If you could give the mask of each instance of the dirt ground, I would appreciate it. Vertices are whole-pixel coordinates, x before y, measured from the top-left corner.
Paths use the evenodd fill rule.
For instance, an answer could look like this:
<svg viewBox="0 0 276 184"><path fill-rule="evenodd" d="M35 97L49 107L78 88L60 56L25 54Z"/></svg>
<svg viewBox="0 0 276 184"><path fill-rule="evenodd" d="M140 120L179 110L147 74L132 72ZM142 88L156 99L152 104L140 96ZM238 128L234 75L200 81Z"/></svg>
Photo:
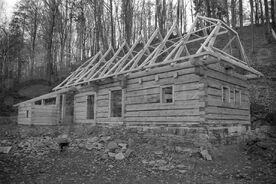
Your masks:
<svg viewBox="0 0 276 184"><path fill-rule="evenodd" d="M276 183L275 137L272 136L269 143L267 136L259 137L255 137L239 144L225 145L213 145L209 144L207 138L196 139L195 137L185 136L181 137L129 129L119 128L86 127L81 130L70 130L69 137L70 145L64 152L60 152L58 144L59 136L68 132L58 128L10 125L0 125L0 146L11 146L9 153L0 153L0 183L6 184L11 183L27 184L42 183L52 184L61 183L67 184L75 183L79 184L84 183L103 183L108 184L119 183L144 184L148 183L159 184L167 183L171 184L178 183L197 183L212 184L216 183L235 184L247 183L254 184L269 184ZM211 155L212 160L203 159L202 150L207 150L207 154Z"/></svg>

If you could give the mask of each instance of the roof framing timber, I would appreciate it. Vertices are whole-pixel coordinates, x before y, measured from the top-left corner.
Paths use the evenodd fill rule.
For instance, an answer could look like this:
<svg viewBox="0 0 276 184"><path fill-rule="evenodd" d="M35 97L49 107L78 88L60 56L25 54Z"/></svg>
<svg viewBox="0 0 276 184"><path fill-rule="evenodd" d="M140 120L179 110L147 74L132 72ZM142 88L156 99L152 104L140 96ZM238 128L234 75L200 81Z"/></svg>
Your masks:
<svg viewBox="0 0 276 184"><path fill-rule="evenodd" d="M134 44L129 46L125 40L116 51L110 46L108 50L104 54L100 51L84 63L78 68L61 83L53 89L54 91L95 81L111 77L138 71L147 68L151 68L165 65L171 63L185 62L198 57L203 57L204 55L208 55L216 57L222 60L245 70L248 74L252 74L257 77L262 76L262 74L249 66L249 61L246 55L237 32L231 28L221 20L199 16L197 16L186 35L182 35L179 31L176 22L175 22L165 36L163 38L158 27L147 41L142 35L138 37ZM240 56L238 57L233 55L232 48L238 49ZM222 43L218 36L224 36L229 39Z"/></svg>

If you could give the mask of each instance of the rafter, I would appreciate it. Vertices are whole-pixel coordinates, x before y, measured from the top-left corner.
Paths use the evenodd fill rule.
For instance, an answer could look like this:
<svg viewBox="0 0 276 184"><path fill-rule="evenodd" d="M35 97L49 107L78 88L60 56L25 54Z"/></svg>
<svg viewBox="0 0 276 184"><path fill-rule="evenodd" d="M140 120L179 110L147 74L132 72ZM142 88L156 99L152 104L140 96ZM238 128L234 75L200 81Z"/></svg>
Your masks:
<svg viewBox="0 0 276 184"><path fill-rule="evenodd" d="M99 52L93 57L88 60L72 73L61 83L52 90L58 90L72 86L76 86L85 83L123 74L134 72L147 68L151 68L166 65L172 63L179 63L188 61L193 58L203 57L205 55L210 55L221 58L224 61L237 66L246 70L250 73L254 73L256 75L260 75L254 69L248 66L248 59L246 55L237 32L231 28L221 20L199 16L198 15L185 36L182 35L177 27L176 22L172 25L167 34L163 38L158 27L146 42L144 36L141 36L136 40L134 44L130 46L124 41L120 46L116 52L111 46L105 53ZM236 57L224 51L234 42L237 45L241 55ZM221 43L218 36L223 36L228 34L231 35L225 43ZM174 32L175 30L178 36L172 39L169 38Z"/></svg>

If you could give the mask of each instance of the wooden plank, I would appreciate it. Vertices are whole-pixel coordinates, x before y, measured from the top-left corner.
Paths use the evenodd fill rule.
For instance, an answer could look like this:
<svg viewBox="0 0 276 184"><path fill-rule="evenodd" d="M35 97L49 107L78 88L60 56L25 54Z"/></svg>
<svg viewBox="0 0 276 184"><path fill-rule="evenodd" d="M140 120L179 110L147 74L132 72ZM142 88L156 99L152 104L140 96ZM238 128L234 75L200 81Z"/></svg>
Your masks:
<svg viewBox="0 0 276 184"><path fill-rule="evenodd" d="M169 72L171 71L182 70L190 68L194 68L194 65L189 61L183 63L173 66L175 67L167 66L162 66L157 68L153 68L149 71L140 71L135 73L131 73L128 75L128 79L136 78L140 77L144 77L150 75L160 74Z"/></svg>
<svg viewBox="0 0 276 184"><path fill-rule="evenodd" d="M125 96L127 97L125 98L132 97L141 96L145 95L156 94L160 94L160 87L156 86L154 86L154 87L142 89L135 90L133 91L128 91L127 89Z"/></svg>
<svg viewBox="0 0 276 184"><path fill-rule="evenodd" d="M193 90L189 91L181 91L175 92L175 98L176 102L178 100L185 100L200 99L201 96L205 95L205 92L200 90Z"/></svg>
<svg viewBox="0 0 276 184"><path fill-rule="evenodd" d="M141 127L141 126L150 128L151 127L159 127L157 126L162 127L160 126L165 127L178 127L176 128L186 127L197 126L201 123L199 122L183 122L185 121L179 122L138 122L132 121L130 122L126 122L126 126L129 127Z"/></svg>
<svg viewBox="0 0 276 184"><path fill-rule="evenodd" d="M190 100L188 101L175 101L175 102L173 105L172 103L164 104L161 105L160 103L144 104L126 104L125 109L126 107L126 112L133 111L141 111L158 110L163 110L180 109L192 109L196 108L203 107L205 106L205 102L199 102L199 100Z"/></svg>
<svg viewBox="0 0 276 184"><path fill-rule="evenodd" d="M200 113L199 109L179 109L173 109L169 110L160 110L142 111L136 111L127 112L125 113L125 117L164 117L168 116L172 117L177 116L197 115L200 115Z"/></svg>
<svg viewBox="0 0 276 184"><path fill-rule="evenodd" d="M97 107L97 111L95 112L109 112L109 106L105 107Z"/></svg>
<svg viewBox="0 0 276 184"><path fill-rule="evenodd" d="M77 112L86 112L87 110L87 106L86 105L84 106L79 106L74 108L74 111Z"/></svg>
<svg viewBox="0 0 276 184"><path fill-rule="evenodd" d="M221 59L221 62L223 62L223 61L233 65L234 66L240 67L241 68L256 75L256 77L260 77L264 76L264 75L253 68L246 65L242 63L240 62L242 61L236 61L232 59L230 59L230 58L218 53L214 53L216 52L212 53L212 55Z"/></svg>
<svg viewBox="0 0 276 184"><path fill-rule="evenodd" d="M200 77L194 74L189 74L184 76L184 75L177 78L169 77L171 78L161 79L157 81L146 81L141 83L143 84L139 84L138 80L137 79L137 83L132 84L128 84L127 86L127 90L128 92L134 90L140 89L143 88L147 88L148 86L152 86L169 85L175 85L189 83L194 83L199 81L200 79Z"/></svg>
<svg viewBox="0 0 276 184"><path fill-rule="evenodd" d="M249 125L251 124L250 121L246 120L215 120L209 119L211 120L208 120L205 122L209 124L207 125L212 125L212 124L216 125L221 124L231 124L229 125L238 124L245 125Z"/></svg>
<svg viewBox="0 0 276 184"><path fill-rule="evenodd" d="M56 109L46 109L48 110L44 109L35 109L31 112L34 113L44 113L48 114L51 113L49 114L54 113L58 113L58 110Z"/></svg>
<svg viewBox="0 0 276 184"><path fill-rule="evenodd" d="M150 94L139 96L126 97L126 101L125 104L141 104L156 103L160 103L160 93L155 93L157 94ZM192 91L178 91L174 93L174 97L175 101L182 100L189 100L200 99L200 97L204 95L204 91L194 90Z"/></svg>
<svg viewBox="0 0 276 184"><path fill-rule="evenodd" d="M214 88L208 87L207 90L207 94L210 95L219 96L221 99L222 94L221 87L220 89L216 88ZM248 91L244 91L243 93L242 91L242 98L248 97L249 96L249 92ZM230 86L231 95L231 99L233 99L233 94L234 96L233 91L236 89L238 88L231 88Z"/></svg>
<svg viewBox="0 0 276 184"><path fill-rule="evenodd" d="M94 124L97 122L94 120L75 120L75 123L86 124Z"/></svg>
<svg viewBox="0 0 276 184"><path fill-rule="evenodd" d="M132 78L128 77L127 82L128 85L131 84L137 83L137 80L140 78L142 78L144 82L147 81L155 80L155 75L158 75L160 79L164 79L173 77L176 72L177 72L179 77L188 75L189 74L194 74L195 72L195 68L186 68L184 69L174 70L161 73L162 72L149 75L139 77L135 78ZM173 68L175 67L170 67Z"/></svg>
<svg viewBox="0 0 276 184"><path fill-rule="evenodd" d="M248 91L247 87L244 87L233 84L223 81L221 81L217 79L211 78L207 78L208 87L216 89L221 89L223 85L224 86L227 86L231 88L232 89L237 89L241 91L245 91L243 92L248 95L249 94Z"/></svg>
<svg viewBox="0 0 276 184"><path fill-rule="evenodd" d="M33 123L34 121L43 122L57 122L57 121L56 117L49 117L37 116L33 116L32 119Z"/></svg>
<svg viewBox="0 0 276 184"><path fill-rule="evenodd" d="M226 82L231 84L234 85L242 87L246 87L247 85L246 81L243 81L239 79L233 77L229 75L227 75L224 73L218 72L214 70L210 69L209 68L206 72L207 77L212 79L216 79L220 81Z"/></svg>
<svg viewBox="0 0 276 184"><path fill-rule="evenodd" d="M199 82L194 82L196 83L192 83L182 84L174 85L174 92L188 91L195 90L199 90L203 88L204 86L204 84Z"/></svg>
<svg viewBox="0 0 276 184"><path fill-rule="evenodd" d="M174 117L126 117L123 119L127 122L131 121L142 122L152 121L157 122L170 122L179 121L177 122L182 121L200 121L200 117L198 116L194 116L188 115L190 116Z"/></svg>
<svg viewBox="0 0 276 184"><path fill-rule="evenodd" d="M243 103L240 105L236 105L232 103L226 103L215 99L210 96L207 97L207 102L208 106L226 107L228 108L243 109L248 110L250 107L249 103Z"/></svg>
<svg viewBox="0 0 276 184"><path fill-rule="evenodd" d="M97 123L108 122L122 122L122 118L98 118L97 121Z"/></svg>
<svg viewBox="0 0 276 184"><path fill-rule="evenodd" d="M160 103L160 93L156 93L158 94L151 94L139 96L133 97L127 97L125 103L126 104L140 104L155 103Z"/></svg>
<svg viewBox="0 0 276 184"><path fill-rule="evenodd" d="M102 100L109 99L109 94L107 93L103 93L103 91L99 92L97 94L97 100Z"/></svg>
<svg viewBox="0 0 276 184"><path fill-rule="evenodd" d="M109 113L107 112L97 112L97 119L100 118L108 118L109 117Z"/></svg>
<svg viewBox="0 0 276 184"><path fill-rule="evenodd" d="M41 111L36 111L32 112L32 115L39 115L46 116L44 115L49 116L60 114L59 113L59 111L44 112Z"/></svg>
<svg viewBox="0 0 276 184"><path fill-rule="evenodd" d="M220 94L220 96L216 95L209 94L208 97L208 101L209 103L211 99L211 101L222 102L222 98ZM230 105L233 107L237 106L239 104L235 104L234 101L233 97L233 93L231 93L231 96L230 103L228 102L223 102L225 106ZM249 105L250 103L249 98L245 96L242 97L241 105Z"/></svg>
<svg viewBox="0 0 276 184"><path fill-rule="evenodd" d="M210 114L209 113L213 114L217 113L218 114L226 114L241 115L250 115L250 113L249 109L238 109L232 108L222 107L218 107L210 106L206 108L205 109L206 114Z"/></svg>
<svg viewBox="0 0 276 184"><path fill-rule="evenodd" d="M57 106L53 106L49 108L32 108L32 111L37 111L40 112L38 111L44 112L48 112L57 111L58 107L57 109Z"/></svg>
<svg viewBox="0 0 276 184"><path fill-rule="evenodd" d="M106 107L104 106L108 107L109 103L109 100L107 99L103 99L105 100L98 100L96 103L98 108L99 107Z"/></svg>
<svg viewBox="0 0 276 184"><path fill-rule="evenodd" d="M248 121L250 120L250 116L248 115L241 115L225 114L207 114L205 116L207 119L211 119L216 120L214 119L220 120L218 119L227 120L248 120Z"/></svg>

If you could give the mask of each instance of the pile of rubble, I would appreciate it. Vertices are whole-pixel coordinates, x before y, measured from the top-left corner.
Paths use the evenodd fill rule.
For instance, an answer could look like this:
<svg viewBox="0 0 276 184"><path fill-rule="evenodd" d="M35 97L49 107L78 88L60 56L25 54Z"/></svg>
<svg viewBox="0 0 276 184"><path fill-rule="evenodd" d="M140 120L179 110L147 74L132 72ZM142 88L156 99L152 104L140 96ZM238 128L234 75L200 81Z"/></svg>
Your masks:
<svg viewBox="0 0 276 184"><path fill-rule="evenodd" d="M76 147L76 146L82 149L85 149L89 151L95 150L103 152L102 153L102 158L105 159L109 158L113 158L117 160L122 160L130 156L133 151L133 148L134 142L130 137L127 141L118 139L114 140L111 139L111 136L102 136L98 137L93 137L85 139L75 139L75 142L70 146Z"/></svg>
<svg viewBox="0 0 276 184"><path fill-rule="evenodd" d="M47 135L36 136L34 137L30 136L8 146L12 146L12 150L15 155L23 154L29 156L36 157L40 157L51 152L58 153L61 151L60 143L66 143L66 149L76 152L81 151L86 151L96 153L100 159L123 160L130 157L132 155L139 155L139 160L150 170L162 170L164 171L176 169L183 174L187 168L169 160L168 153L175 153L188 156L198 155L196 156L205 160L211 161L212 157L209 151L212 151L208 146L196 145L191 144L192 140L188 140L181 137L156 136L152 134L146 133L129 132L120 130L118 131L112 131L109 129L104 131L98 131L91 134L82 138L73 135L69 136L61 135L55 138ZM159 146L163 147L158 151L151 152L152 147ZM206 137L200 139L206 140ZM152 153L148 154L147 150ZM152 154L153 152L153 156L148 156Z"/></svg>
<svg viewBox="0 0 276 184"><path fill-rule="evenodd" d="M23 140L17 144L17 149L15 146L16 150L17 154L23 153L21 154L27 154L31 156L42 156L48 153L52 150L58 150L59 148L55 140L51 137L47 136L42 136L44 137L30 137L27 139Z"/></svg>

